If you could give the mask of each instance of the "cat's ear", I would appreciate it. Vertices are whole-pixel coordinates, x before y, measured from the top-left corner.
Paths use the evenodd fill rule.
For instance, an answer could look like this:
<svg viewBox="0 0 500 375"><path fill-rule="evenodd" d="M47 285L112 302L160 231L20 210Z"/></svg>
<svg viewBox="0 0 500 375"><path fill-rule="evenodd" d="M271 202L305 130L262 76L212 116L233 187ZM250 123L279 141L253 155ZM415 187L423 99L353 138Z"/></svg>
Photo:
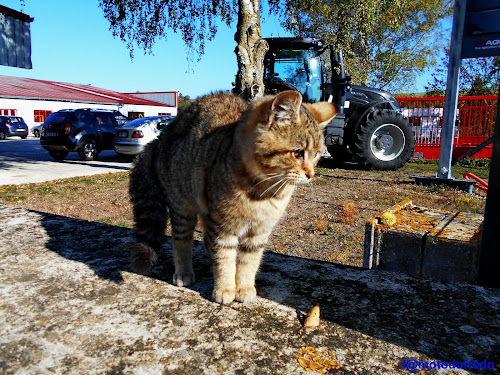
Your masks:
<svg viewBox="0 0 500 375"><path fill-rule="evenodd" d="M300 109L302 102L302 95L298 91L292 90L288 90L280 93L275 96L268 111L267 123L270 127L273 122L289 119L296 119L299 115Z"/></svg>
<svg viewBox="0 0 500 375"><path fill-rule="evenodd" d="M319 102L311 104L304 103L305 108L307 109L310 114L314 117L316 121L320 126L324 127L335 117L338 112L337 107L333 104L329 102Z"/></svg>

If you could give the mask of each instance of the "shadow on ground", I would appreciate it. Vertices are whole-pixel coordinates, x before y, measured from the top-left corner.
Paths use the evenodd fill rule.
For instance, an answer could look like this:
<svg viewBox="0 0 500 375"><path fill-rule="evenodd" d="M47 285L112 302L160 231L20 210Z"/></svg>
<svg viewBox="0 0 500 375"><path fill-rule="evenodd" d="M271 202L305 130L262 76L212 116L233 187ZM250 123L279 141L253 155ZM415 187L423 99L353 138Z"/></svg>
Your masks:
<svg viewBox="0 0 500 375"><path fill-rule="evenodd" d="M500 359L500 346L498 342L485 345L478 335L500 334L498 304L485 303L483 289L465 285L449 285L393 274L360 269L300 258L268 253L263 262L257 281L258 292L260 296L291 307L299 311L307 311L310 306L320 303L322 319L350 328L361 333L387 341L444 361L485 360ZM129 271L128 246L131 236L131 230L105 224L87 223L79 220L44 214L42 223L50 238L47 248L69 259L85 263L100 277L119 282L123 271ZM202 298L210 299L213 285L209 259L201 243L195 243L194 266L198 281L190 288L200 293ZM152 272L152 277L170 284L174 272L170 238L166 238L164 250ZM86 225L92 225L92 230L85 229ZM500 293L492 292L498 298ZM92 236L92 242L87 241Z"/></svg>

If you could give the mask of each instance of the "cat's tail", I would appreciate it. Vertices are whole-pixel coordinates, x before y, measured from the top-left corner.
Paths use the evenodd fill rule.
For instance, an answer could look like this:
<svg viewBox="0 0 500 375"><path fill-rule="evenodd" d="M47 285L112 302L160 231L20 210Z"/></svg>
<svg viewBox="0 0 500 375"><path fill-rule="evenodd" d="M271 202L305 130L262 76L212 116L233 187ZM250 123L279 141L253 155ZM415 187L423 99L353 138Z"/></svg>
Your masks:
<svg viewBox="0 0 500 375"><path fill-rule="evenodd" d="M147 145L146 149L136 158L135 165L131 173L130 178L129 190L133 207L133 211L135 223L135 242L132 247L131 252L131 266L134 271L143 274L148 274L164 242L165 231L167 218L167 208L165 199L160 182L156 174L155 163L157 156L157 149L158 139Z"/></svg>

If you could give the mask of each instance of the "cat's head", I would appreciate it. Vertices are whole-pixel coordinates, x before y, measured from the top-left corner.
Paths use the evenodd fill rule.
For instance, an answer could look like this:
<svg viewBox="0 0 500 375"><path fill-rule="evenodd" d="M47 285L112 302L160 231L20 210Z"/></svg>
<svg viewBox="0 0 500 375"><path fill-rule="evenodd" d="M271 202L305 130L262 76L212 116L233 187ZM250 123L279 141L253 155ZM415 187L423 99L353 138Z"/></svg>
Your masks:
<svg viewBox="0 0 500 375"><path fill-rule="evenodd" d="M302 103L302 95L296 91L285 91L274 96L266 97L253 105L245 119L245 136L243 156L244 161L251 174L257 178L269 178L269 183L275 183L281 178L285 179L289 184L303 184L309 182L314 175L314 169L325 147L324 143L323 128L337 114L337 109L332 103L322 102L312 104L308 103Z"/></svg>

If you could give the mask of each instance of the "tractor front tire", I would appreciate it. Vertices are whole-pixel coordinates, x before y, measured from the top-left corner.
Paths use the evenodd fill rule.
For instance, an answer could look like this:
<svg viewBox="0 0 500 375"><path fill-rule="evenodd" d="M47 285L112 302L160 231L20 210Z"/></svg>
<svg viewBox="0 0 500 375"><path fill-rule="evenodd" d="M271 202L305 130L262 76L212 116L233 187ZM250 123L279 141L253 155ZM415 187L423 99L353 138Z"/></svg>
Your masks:
<svg viewBox="0 0 500 375"><path fill-rule="evenodd" d="M382 170L395 170L403 166L413 155L415 143L415 138L409 122L401 113L393 110L385 109L380 109L372 112L366 117L366 122L361 124L354 139L354 153L357 162L371 169Z"/></svg>

